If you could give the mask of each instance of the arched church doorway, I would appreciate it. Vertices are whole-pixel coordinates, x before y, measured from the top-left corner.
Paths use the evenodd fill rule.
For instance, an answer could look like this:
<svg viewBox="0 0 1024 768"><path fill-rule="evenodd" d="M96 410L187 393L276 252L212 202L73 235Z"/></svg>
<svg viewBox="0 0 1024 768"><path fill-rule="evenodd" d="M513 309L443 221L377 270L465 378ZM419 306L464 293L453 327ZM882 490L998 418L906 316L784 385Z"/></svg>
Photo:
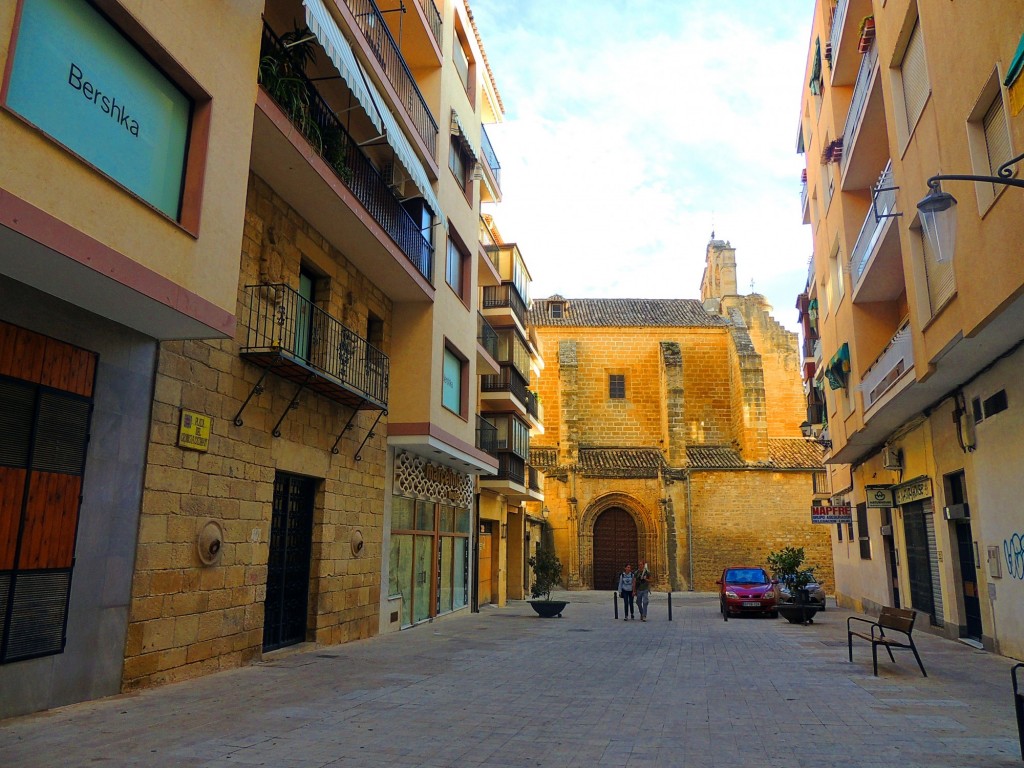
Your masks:
<svg viewBox="0 0 1024 768"><path fill-rule="evenodd" d="M622 507L612 507L600 513L594 524L593 547L594 551L593 572L593 590L614 590L617 586L617 578L626 563L636 564L638 556L638 535L636 523L631 515Z"/></svg>

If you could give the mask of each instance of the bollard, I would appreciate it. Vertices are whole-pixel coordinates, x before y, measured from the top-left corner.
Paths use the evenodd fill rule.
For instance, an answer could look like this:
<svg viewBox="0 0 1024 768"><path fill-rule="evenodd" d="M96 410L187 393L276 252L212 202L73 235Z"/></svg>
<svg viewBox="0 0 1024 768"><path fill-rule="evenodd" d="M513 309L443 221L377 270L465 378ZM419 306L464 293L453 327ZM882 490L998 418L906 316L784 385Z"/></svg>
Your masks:
<svg viewBox="0 0 1024 768"><path fill-rule="evenodd" d="M672 622L672 594L670 591L668 594L668 620Z"/></svg>
<svg viewBox="0 0 1024 768"><path fill-rule="evenodd" d="M619 598L618 592L613 592L614 617L616 621L619 617L618 616L618 596Z"/></svg>
<svg viewBox="0 0 1024 768"><path fill-rule="evenodd" d="M1024 668L1024 663L1018 663L1011 669L1011 673L1017 723L1021 752L1021 758L1024 762L1024 692L1018 687L1017 671Z"/></svg>

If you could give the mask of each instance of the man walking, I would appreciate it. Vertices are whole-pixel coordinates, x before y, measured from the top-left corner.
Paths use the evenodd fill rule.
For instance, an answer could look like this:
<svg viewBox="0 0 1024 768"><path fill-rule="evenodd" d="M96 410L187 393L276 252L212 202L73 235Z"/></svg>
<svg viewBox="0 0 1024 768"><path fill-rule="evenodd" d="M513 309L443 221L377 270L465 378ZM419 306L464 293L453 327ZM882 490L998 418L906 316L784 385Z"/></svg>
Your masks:
<svg viewBox="0 0 1024 768"><path fill-rule="evenodd" d="M635 577L636 606L640 613L642 622L646 622L650 593L650 572L646 561L641 561Z"/></svg>

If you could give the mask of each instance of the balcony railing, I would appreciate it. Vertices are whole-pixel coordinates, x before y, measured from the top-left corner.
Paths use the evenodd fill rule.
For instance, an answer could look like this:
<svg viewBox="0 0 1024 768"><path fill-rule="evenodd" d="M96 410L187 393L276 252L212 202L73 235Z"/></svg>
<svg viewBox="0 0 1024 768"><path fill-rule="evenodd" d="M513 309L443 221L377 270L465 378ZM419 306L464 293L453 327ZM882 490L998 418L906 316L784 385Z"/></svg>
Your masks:
<svg viewBox="0 0 1024 768"><path fill-rule="evenodd" d="M896 202L895 186L890 159L876 185L874 196L873 207L867 214L851 254L850 266L853 287L858 286L877 244L887 217L893 210Z"/></svg>
<svg viewBox="0 0 1024 768"><path fill-rule="evenodd" d="M509 392L520 400L529 411L529 401L532 395L534 410L536 416L536 396L528 390L527 383L511 364L502 364L500 374L489 374L481 377L481 391L488 392Z"/></svg>
<svg viewBox="0 0 1024 768"><path fill-rule="evenodd" d="M815 338L805 338L802 340L803 356L806 359L813 359L815 355L815 345L819 340Z"/></svg>
<svg viewBox="0 0 1024 768"><path fill-rule="evenodd" d="M369 46L394 87L411 118L415 128L427 147L430 157L436 157L438 126L432 115L418 86L385 22L384 18L373 0L344 0L351 11Z"/></svg>
<svg viewBox="0 0 1024 768"><path fill-rule="evenodd" d="M482 137L482 151L497 185L500 190L501 182L501 167L494 150L485 127L481 125Z"/></svg>
<svg viewBox="0 0 1024 768"><path fill-rule="evenodd" d="M874 405L905 372L913 367L913 347L910 326L906 325L896 333L885 349L863 376L859 388L862 392L865 411Z"/></svg>
<svg viewBox="0 0 1024 768"><path fill-rule="evenodd" d="M846 139L846 144L841 161L841 166L844 173L851 157L857 129L860 124L870 91L871 78L878 58L878 51L877 46L873 41L869 50L862 57L854 87L853 94L842 135Z"/></svg>
<svg viewBox="0 0 1024 768"><path fill-rule="evenodd" d="M278 36L264 23L261 53L260 83L288 116L291 121L380 226L385 230L423 277L432 282L433 262L433 244L424 236L419 223L410 216L353 137L348 133L315 86L302 73L289 72L286 78L273 73L273 67L266 67L264 63L287 60L288 54Z"/></svg>
<svg viewBox="0 0 1024 768"><path fill-rule="evenodd" d="M807 208L808 204L808 185L807 181L801 181L801 190L800 194L801 204L801 211Z"/></svg>
<svg viewBox="0 0 1024 768"><path fill-rule="evenodd" d="M525 402L527 413L539 420L539 403L538 396L531 390L527 389Z"/></svg>
<svg viewBox="0 0 1024 768"><path fill-rule="evenodd" d="M527 309L524 301L512 282L507 281L498 286L484 286L483 309L500 308L509 308L524 327L527 321ZM491 249L488 249L489 254Z"/></svg>
<svg viewBox="0 0 1024 768"><path fill-rule="evenodd" d="M525 485L526 475L526 462L520 457L508 452L500 452L497 457L499 461L498 471L496 477L501 480L507 480L521 485Z"/></svg>
<svg viewBox="0 0 1024 768"><path fill-rule="evenodd" d="M833 62L838 54L841 40L843 27L845 24L846 17L849 4L849 0L839 0L833 11L832 25L830 30L828 43L832 53Z"/></svg>
<svg viewBox="0 0 1024 768"><path fill-rule="evenodd" d="M496 332L493 328L482 315L478 313L478 332L477 341L487 352L490 356L496 360L498 356L498 336Z"/></svg>
<svg viewBox="0 0 1024 768"><path fill-rule="evenodd" d="M533 467L528 464L526 468L528 473L527 486L530 490L540 492L543 490L542 475Z"/></svg>
<svg viewBox="0 0 1024 768"><path fill-rule="evenodd" d="M244 316L240 319L245 325L245 342L239 353L254 361L331 398L346 403L365 401L371 406L386 408L389 382L389 361L386 355L286 284L247 285L244 290Z"/></svg>
<svg viewBox="0 0 1024 768"><path fill-rule="evenodd" d="M442 17L433 0L416 0L423 9L432 33L437 44L440 47L442 39Z"/></svg>
<svg viewBox="0 0 1024 768"><path fill-rule="evenodd" d="M498 432L496 427L488 420L479 415L477 416L476 437L476 447L497 458L498 452L497 446L498 440Z"/></svg>

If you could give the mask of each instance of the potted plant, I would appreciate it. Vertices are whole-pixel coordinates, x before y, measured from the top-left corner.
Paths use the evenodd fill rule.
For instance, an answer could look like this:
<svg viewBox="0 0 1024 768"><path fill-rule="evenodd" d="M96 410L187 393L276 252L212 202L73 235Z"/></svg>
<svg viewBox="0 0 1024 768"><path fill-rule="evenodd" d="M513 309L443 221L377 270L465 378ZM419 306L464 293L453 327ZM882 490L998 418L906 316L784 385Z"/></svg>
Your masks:
<svg viewBox="0 0 1024 768"><path fill-rule="evenodd" d="M875 24L873 15L863 17L859 31L858 51L862 54L867 53L870 49L873 40L875 36Z"/></svg>
<svg viewBox="0 0 1024 768"><path fill-rule="evenodd" d="M551 600L551 591L560 584L562 573L562 564L551 547L542 547L535 556L527 561L534 574L534 581L530 591L533 599L529 601L534 610L542 617L548 618L556 616L561 617L561 613L568 601L556 600Z"/></svg>
<svg viewBox="0 0 1024 768"><path fill-rule="evenodd" d="M776 579L787 587L791 598L789 602L779 602L777 606L779 613L791 623L809 624L813 622L813 617L820 608L816 605L810 605L807 586L814 581L814 567L803 567L805 558L805 549L788 546L768 554L767 559L768 566Z"/></svg>

